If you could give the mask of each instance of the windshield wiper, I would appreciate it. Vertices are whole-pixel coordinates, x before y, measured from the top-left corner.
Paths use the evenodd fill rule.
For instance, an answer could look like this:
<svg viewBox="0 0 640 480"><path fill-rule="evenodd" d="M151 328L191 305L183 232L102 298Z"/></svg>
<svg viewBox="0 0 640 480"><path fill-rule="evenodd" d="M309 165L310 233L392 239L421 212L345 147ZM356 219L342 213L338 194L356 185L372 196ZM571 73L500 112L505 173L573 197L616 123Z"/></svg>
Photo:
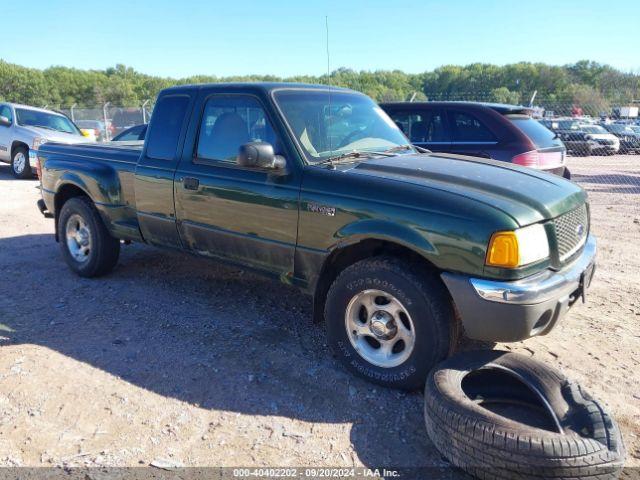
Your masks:
<svg viewBox="0 0 640 480"><path fill-rule="evenodd" d="M405 144L401 145L398 145L394 147L388 149L383 152L387 153L392 153L404 151L413 149L414 147L413 145L409 144Z"/></svg>
<svg viewBox="0 0 640 480"><path fill-rule="evenodd" d="M42 128L55 131L60 131L48 126L40 125L31 125L34 127L38 128Z"/></svg>
<svg viewBox="0 0 640 480"><path fill-rule="evenodd" d="M320 162L315 163L315 165L334 165L355 159L359 159L370 158L377 156L383 156L387 157L396 156L392 153L388 152L366 151L362 151L355 150L330 157Z"/></svg>
<svg viewBox="0 0 640 480"><path fill-rule="evenodd" d="M409 144L402 144L404 145L399 145L391 148L387 150L385 150L385 153L401 152L402 151L414 149L419 153L433 153L429 150L415 145Z"/></svg>

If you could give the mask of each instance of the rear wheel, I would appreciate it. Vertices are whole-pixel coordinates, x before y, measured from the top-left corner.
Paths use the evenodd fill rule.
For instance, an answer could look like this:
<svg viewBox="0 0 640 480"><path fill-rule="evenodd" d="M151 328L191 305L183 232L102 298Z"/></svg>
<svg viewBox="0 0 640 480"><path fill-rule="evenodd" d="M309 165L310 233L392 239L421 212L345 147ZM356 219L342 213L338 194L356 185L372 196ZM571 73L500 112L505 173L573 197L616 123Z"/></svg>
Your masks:
<svg viewBox="0 0 640 480"><path fill-rule="evenodd" d="M325 308L328 340L335 354L347 368L356 374L371 381L385 386L407 389L415 389L423 386L429 370L448 355L457 341L453 308L447 292L437 276L430 272L393 257L378 257L358 262L344 270L333 283L328 293Z"/></svg>
<svg viewBox="0 0 640 480"><path fill-rule="evenodd" d="M18 147L13 151L12 156L11 164L12 170L14 177L21 179L29 178L33 176L29 161L29 155L27 147Z"/></svg>
<svg viewBox="0 0 640 480"><path fill-rule="evenodd" d="M96 277L107 273L112 270L118 260L120 249L120 242L110 235L95 206L88 197L74 197L63 204L58 223L58 236L65 261L74 272L83 277Z"/></svg>

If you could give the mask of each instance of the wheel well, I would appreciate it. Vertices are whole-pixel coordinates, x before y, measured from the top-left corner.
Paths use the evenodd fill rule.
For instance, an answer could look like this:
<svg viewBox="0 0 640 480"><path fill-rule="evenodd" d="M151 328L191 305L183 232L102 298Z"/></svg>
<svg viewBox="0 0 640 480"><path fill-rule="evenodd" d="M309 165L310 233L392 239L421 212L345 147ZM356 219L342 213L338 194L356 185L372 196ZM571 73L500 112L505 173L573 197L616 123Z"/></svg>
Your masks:
<svg viewBox="0 0 640 480"><path fill-rule="evenodd" d="M29 150L29 146L26 143L18 141L14 141L11 146L11 159L13 159L13 156L16 149L20 147L24 147L28 150L27 151Z"/></svg>
<svg viewBox="0 0 640 480"><path fill-rule="evenodd" d="M438 271L435 266L422 256L410 248L389 241L369 239L333 251L325 261L315 287L313 301L313 317L315 322L321 321L324 316L324 305L329 288L340 272L349 266L359 261L376 256L387 255L405 259L414 264L422 265L429 270Z"/></svg>
<svg viewBox="0 0 640 480"><path fill-rule="evenodd" d="M62 186L55 195L54 200L55 224L55 231L56 241L58 241L58 221L61 210L65 202L72 198L82 196L88 196L86 192L79 187L71 184L67 184Z"/></svg>

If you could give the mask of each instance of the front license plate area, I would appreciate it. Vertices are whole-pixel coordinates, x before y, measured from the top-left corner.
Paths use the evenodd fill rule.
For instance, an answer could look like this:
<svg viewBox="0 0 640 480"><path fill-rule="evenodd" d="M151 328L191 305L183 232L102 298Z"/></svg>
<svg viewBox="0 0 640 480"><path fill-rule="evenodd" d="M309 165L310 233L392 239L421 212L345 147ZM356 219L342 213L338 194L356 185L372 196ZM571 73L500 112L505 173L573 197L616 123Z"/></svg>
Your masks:
<svg viewBox="0 0 640 480"><path fill-rule="evenodd" d="M579 295L581 296L583 304L586 303L586 292L590 285L593 275L595 267L595 264L592 264L581 274L579 284Z"/></svg>

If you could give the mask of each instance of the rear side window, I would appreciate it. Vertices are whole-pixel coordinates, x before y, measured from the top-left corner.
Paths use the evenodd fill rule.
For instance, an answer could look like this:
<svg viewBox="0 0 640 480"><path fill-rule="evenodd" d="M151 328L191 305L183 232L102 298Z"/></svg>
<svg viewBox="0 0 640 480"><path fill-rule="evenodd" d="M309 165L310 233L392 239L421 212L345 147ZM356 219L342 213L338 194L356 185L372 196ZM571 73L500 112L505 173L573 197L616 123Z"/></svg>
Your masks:
<svg viewBox="0 0 640 480"><path fill-rule="evenodd" d="M466 142L470 143L477 142L495 142L497 139L487 127L473 115L461 112L452 112L451 116L453 127L453 140L457 142Z"/></svg>
<svg viewBox="0 0 640 480"><path fill-rule="evenodd" d="M543 148L547 147L558 146L559 142L556 138L556 134L540 123L530 117L522 115L507 115L506 117L520 130L530 139L537 148Z"/></svg>
<svg viewBox="0 0 640 480"><path fill-rule="evenodd" d="M449 139L445 129L441 111L437 110L432 111L412 112L391 112L389 114L396 124L410 140L413 143L447 142Z"/></svg>
<svg viewBox="0 0 640 480"><path fill-rule="evenodd" d="M146 155L151 158L166 160L173 160L175 157L180 133L185 120L185 116L190 98L186 95L164 96L154 108L152 123L149 132L149 136Z"/></svg>

